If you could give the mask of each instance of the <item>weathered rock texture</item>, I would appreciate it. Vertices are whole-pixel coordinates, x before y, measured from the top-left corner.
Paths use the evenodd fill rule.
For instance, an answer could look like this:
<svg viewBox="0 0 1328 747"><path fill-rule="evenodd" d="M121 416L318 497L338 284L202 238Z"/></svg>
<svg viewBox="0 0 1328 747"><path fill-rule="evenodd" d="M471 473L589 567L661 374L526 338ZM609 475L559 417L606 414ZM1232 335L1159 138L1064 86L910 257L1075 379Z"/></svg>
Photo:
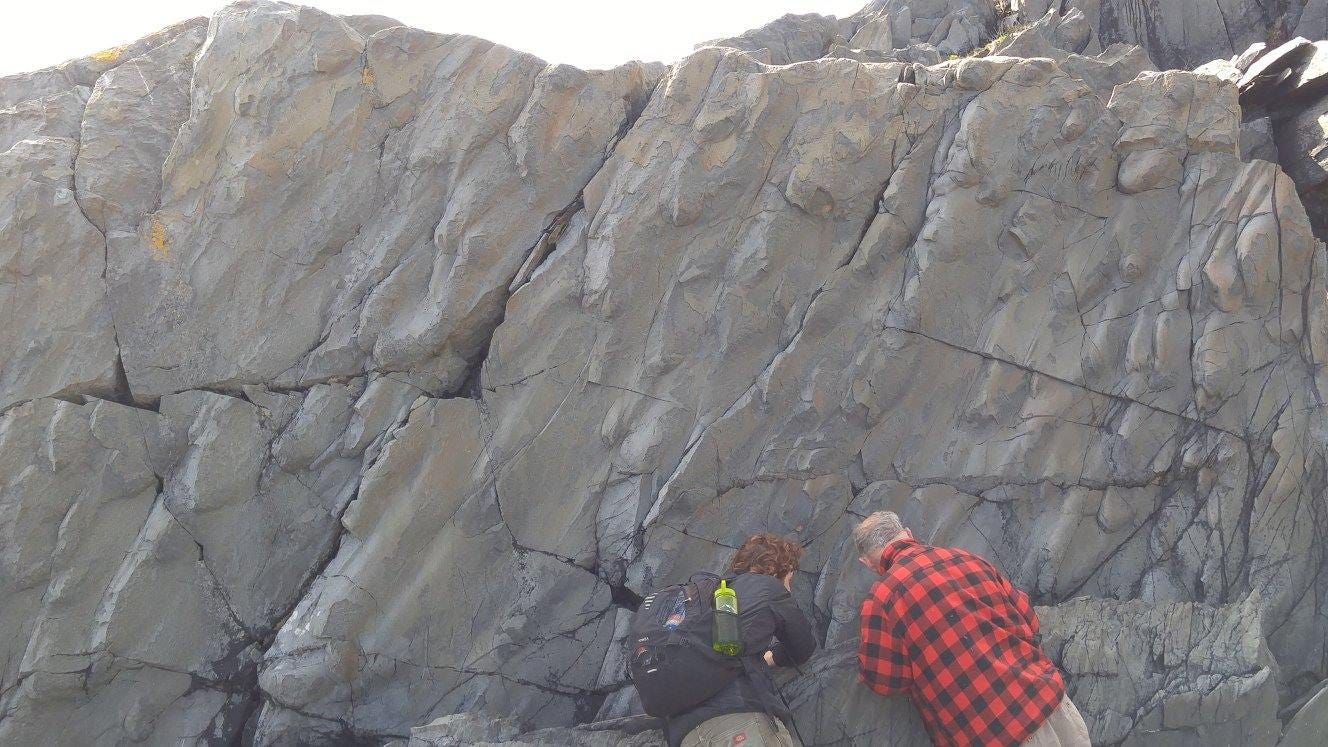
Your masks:
<svg viewBox="0 0 1328 747"><path fill-rule="evenodd" d="M660 744L661 738L657 720L644 716L630 717L603 721L571 727L554 727L525 732L515 719L486 717L475 714L457 714L444 717L424 726L413 728L408 743L409 747L469 747L473 745L502 745L506 747L534 747L538 745L556 745L570 747L645 747Z"/></svg>
<svg viewBox="0 0 1328 747"><path fill-rule="evenodd" d="M698 46L721 46L747 51L765 63L783 65L830 56L848 56L853 53L871 55L874 61L913 55L924 49L936 54L953 55L968 52L981 45L996 29L997 9L992 0L874 0L853 16L843 19L812 14L786 16L734 38L710 41Z"/></svg>
<svg viewBox="0 0 1328 747"><path fill-rule="evenodd" d="M1020 16L1026 21L1037 20L1050 9L1066 13L1075 8L1084 13L1103 47L1120 42L1141 45L1157 65L1172 68L1193 68L1219 57L1226 57L1243 51L1255 42L1279 43L1297 35L1318 39L1328 36L1328 0L1020 0Z"/></svg>
<svg viewBox="0 0 1328 747"><path fill-rule="evenodd" d="M1319 239L1328 238L1328 40L1310 41L1302 36L1272 48L1265 44L1256 44L1227 61L1217 60L1207 66L1217 74L1237 82L1243 111L1242 142L1249 141L1250 155L1280 162L1294 182Z"/></svg>
<svg viewBox="0 0 1328 747"><path fill-rule="evenodd" d="M1156 71L1139 48L1112 44L1101 14L1066 5L995 43L997 8L978 0L885 0L847 19L791 16L677 62L578 71L485 42L260 0L247 0L119 50L0 82L0 310L0 711L0 744L350 743L646 744L656 738L636 706L619 652L628 610L649 589L722 564L747 534L767 530L798 537L808 550L794 593L816 621L825 651L782 685L807 744L925 744L909 703L876 698L854 682L856 604L872 579L854 562L846 537L859 515L891 507L929 541L965 546L992 559L1040 604L1047 644L1101 744L1276 744L1297 744L1323 720L1328 661L1325 571L1328 311L1324 245L1315 238L1292 173L1260 158L1280 130L1242 125L1240 60L1195 71ZM1217 43L1182 60L1231 55Z"/></svg>

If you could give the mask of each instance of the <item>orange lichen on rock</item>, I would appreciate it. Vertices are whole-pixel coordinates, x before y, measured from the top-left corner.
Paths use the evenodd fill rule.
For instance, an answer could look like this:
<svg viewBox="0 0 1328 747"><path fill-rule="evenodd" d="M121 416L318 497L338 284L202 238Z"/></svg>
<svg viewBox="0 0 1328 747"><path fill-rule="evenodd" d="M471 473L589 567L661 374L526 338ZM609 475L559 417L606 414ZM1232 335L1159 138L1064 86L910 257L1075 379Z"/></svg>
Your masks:
<svg viewBox="0 0 1328 747"><path fill-rule="evenodd" d="M117 62L125 51L126 46L119 46L103 50L90 55L91 59L101 62Z"/></svg>
<svg viewBox="0 0 1328 747"><path fill-rule="evenodd" d="M149 236L149 242L154 259L164 261L169 259L169 247L165 227L158 217L152 219Z"/></svg>

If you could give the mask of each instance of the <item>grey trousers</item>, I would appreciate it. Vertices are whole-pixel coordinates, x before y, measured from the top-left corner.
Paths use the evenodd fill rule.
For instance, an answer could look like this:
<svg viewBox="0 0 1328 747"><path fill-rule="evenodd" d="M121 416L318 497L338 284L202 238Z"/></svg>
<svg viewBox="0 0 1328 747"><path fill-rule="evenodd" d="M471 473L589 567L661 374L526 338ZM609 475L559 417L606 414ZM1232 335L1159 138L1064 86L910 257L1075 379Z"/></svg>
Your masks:
<svg viewBox="0 0 1328 747"><path fill-rule="evenodd" d="M1024 743L1025 747L1091 747L1088 729L1081 715L1067 694L1058 707L1036 732Z"/></svg>
<svg viewBox="0 0 1328 747"><path fill-rule="evenodd" d="M686 735L681 743L682 747L766 747L801 747L800 743L793 737L783 723L763 712L727 714L706 720Z"/></svg>

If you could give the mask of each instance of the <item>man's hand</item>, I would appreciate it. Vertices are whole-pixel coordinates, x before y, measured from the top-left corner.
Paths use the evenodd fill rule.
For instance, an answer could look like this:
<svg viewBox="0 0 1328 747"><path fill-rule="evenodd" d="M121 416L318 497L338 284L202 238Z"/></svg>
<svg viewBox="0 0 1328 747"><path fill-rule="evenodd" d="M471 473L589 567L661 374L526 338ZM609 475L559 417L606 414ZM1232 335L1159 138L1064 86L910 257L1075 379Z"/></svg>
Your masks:
<svg viewBox="0 0 1328 747"><path fill-rule="evenodd" d="M772 651L766 651L764 654L764 660L771 668L776 666L773 653Z"/></svg>

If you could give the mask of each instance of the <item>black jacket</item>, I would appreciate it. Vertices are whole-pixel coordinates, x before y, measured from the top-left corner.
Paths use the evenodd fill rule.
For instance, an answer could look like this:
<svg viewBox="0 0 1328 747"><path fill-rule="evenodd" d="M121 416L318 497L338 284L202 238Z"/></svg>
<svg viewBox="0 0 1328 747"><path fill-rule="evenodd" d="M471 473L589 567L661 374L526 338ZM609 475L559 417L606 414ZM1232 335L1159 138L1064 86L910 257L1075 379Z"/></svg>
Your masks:
<svg viewBox="0 0 1328 747"><path fill-rule="evenodd" d="M747 573L739 575L729 583L737 595L746 672L696 708L665 721L665 736L670 747L678 747L685 735L708 719L731 713L760 712L770 711L787 722L791 717L778 695L763 656L767 650L773 651L777 666L799 665L810 659L817 645L810 623L781 581L773 576Z"/></svg>

